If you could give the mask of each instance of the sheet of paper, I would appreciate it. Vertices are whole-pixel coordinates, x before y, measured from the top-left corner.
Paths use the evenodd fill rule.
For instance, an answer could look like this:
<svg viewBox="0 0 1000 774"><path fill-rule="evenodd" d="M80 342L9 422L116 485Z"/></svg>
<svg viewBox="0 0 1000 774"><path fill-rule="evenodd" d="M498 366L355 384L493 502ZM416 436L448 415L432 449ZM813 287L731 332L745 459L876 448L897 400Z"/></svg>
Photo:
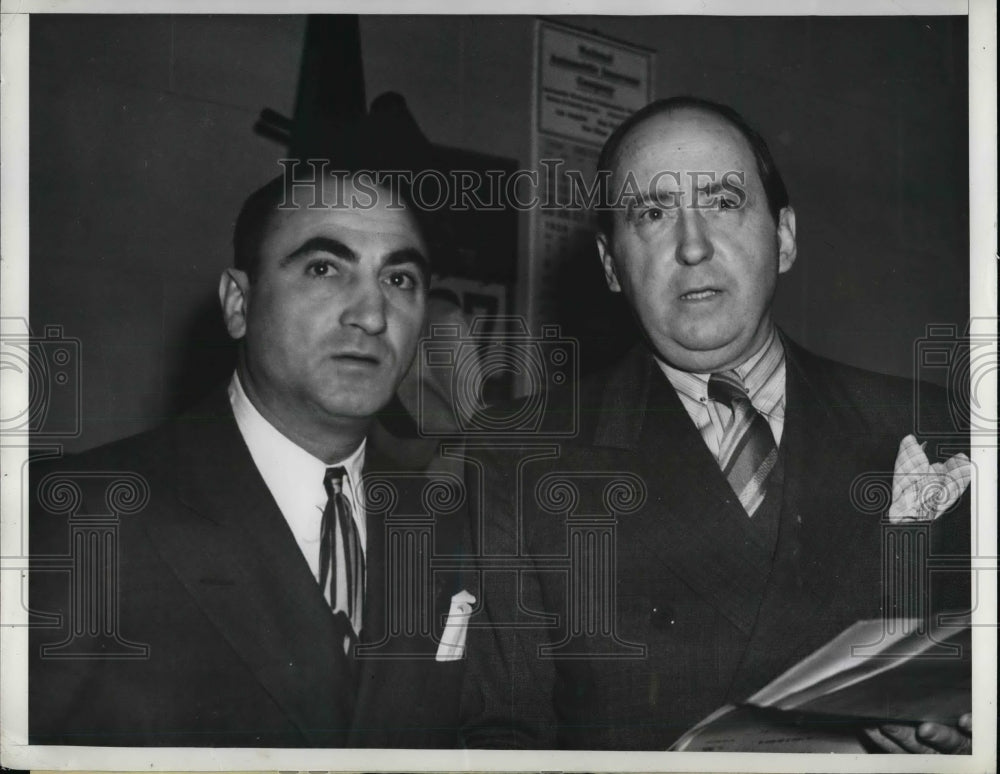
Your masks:
<svg viewBox="0 0 1000 774"><path fill-rule="evenodd" d="M833 720L805 725L775 722L769 714L747 707L731 707L712 716L715 720L690 730L670 749L674 751L703 752L759 752L782 753L819 752L828 753L867 753L855 724L842 720Z"/></svg>

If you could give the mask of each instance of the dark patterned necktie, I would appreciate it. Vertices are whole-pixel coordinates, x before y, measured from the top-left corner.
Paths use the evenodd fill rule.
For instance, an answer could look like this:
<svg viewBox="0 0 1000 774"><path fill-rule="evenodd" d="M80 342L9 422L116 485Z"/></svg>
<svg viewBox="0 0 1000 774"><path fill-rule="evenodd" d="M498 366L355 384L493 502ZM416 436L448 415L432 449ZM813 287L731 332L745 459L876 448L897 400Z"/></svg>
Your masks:
<svg viewBox="0 0 1000 774"><path fill-rule="evenodd" d="M346 472L343 467L332 467L325 470L324 485L328 498L322 517L320 555L320 584L325 594L329 590L330 603L336 610L338 599L338 563L344 568L343 577L346 581L345 595L347 607L345 611L355 635L360 633L363 609L365 576L364 557L360 534L352 516L352 509L343 489Z"/></svg>
<svg viewBox="0 0 1000 774"><path fill-rule="evenodd" d="M708 386L708 397L729 407L733 413L733 418L724 432L718 458L721 469L748 515L752 516L764 500L767 479L777 460L777 447L768 422L752 405L742 380L734 370L710 375Z"/></svg>

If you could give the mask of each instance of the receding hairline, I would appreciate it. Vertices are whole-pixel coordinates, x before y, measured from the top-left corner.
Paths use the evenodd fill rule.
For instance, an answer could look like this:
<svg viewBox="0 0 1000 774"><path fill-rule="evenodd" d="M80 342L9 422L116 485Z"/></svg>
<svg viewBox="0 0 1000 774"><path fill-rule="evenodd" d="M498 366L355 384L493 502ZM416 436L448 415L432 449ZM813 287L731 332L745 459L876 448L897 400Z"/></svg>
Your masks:
<svg viewBox="0 0 1000 774"><path fill-rule="evenodd" d="M683 104L679 105L668 105L646 116L629 128L627 132L619 138L612 154L607 160L606 166L614 176L619 170L618 166L624 150L628 147L628 143L638 131L650 123L659 119L668 120L673 115L684 113L700 114L716 121L717 124L727 127L738 139L754 164L754 170L757 172L756 153L750 140L744 133L741 127L728 117L706 106L695 104Z"/></svg>
<svg viewBox="0 0 1000 774"><path fill-rule="evenodd" d="M768 209L775 224L779 222L781 210L789 205L789 195L778 165L762 135L735 108L691 95L684 95L654 101L633 114L619 125L605 141L598 158L598 184L602 189L602 206L597 211L598 228L604 235L614 232L613 201L609 188L609 180L620 169L623 150L635 131L640 130L648 121L680 111L689 111L693 114L707 114L721 120L721 125L728 125L743 137L750 149L758 179L763 187Z"/></svg>

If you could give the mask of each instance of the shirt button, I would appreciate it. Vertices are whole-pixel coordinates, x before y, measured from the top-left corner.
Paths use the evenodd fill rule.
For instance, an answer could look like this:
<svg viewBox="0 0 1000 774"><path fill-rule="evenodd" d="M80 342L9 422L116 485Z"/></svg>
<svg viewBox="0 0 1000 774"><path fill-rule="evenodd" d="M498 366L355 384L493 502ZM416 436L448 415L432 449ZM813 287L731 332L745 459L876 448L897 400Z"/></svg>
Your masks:
<svg viewBox="0 0 1000 774"><path fill-rule="evenodd" d="M676 617L674 609L667 605L658 605L651 608L650 617L651 624L654 628L663 630L672 627L676 621Z"/></svg>

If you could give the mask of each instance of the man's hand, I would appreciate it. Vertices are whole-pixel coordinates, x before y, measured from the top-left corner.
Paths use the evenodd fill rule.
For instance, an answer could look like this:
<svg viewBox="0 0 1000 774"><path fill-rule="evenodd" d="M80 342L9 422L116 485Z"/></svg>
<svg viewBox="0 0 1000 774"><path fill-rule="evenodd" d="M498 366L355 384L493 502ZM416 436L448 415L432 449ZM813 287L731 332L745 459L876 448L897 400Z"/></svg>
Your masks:
<svg viewBox="0 0 1000 774"><path fill-rule="evenodd" d="M896 753L938 754L964 754L971 753L971 739L972 727L971 712L961 716L957 727L926 721L918 726L888 724L877 727L865 729L866 736L883 752Z"/></svg>

